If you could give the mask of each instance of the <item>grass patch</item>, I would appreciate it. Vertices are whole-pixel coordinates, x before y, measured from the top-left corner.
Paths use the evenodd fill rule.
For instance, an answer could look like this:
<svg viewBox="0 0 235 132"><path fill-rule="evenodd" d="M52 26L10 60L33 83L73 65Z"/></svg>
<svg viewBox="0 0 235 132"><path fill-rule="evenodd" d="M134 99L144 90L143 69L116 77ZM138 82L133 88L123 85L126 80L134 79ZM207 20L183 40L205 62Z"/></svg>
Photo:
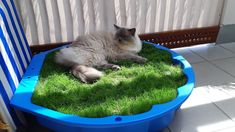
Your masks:
<svg viewBox="0 0 235 132"><path fill-rule="evenodd" d="M177 88L185 84L186 82L186 78L179 66L174 66L172 63L171 54L165 51L154 48L152 45L143 45L143 49L140 54L148 59L147 64L141 65L126 61L118 62L122 69L118 71L105 70L105 76L95 83L91 84L86 84L82 83L76 78L69 74L67 69L53 62L53 57L55 53L51 53L47 56L40 74L39 81L33 94L32 99L33 103L50 109L64 113L78 115L84 117L103 117L113 115L131 115L145 112L151 109L152 105L164 103L176 98L177 94Z"/></svg>

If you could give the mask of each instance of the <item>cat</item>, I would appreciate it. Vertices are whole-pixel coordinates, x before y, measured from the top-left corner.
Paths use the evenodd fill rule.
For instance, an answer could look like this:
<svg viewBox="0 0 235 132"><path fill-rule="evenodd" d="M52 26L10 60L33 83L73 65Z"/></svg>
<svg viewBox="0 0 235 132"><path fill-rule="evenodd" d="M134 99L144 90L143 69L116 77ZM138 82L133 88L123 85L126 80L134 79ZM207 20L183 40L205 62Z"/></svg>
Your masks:
<svg viewBox="0 0 235 132"><path fill-rule="evenodd" d="M70 71L75 77L79 78L82 82L87 83L91 83L97 80L104 75L103 72L99 71L96 68L118 70L120 69L120 66L111 63L109 62L114 62L122 60L129 60L138 63L146 63L147 59L136 54L141 51L142 47L142 43L140 39L136 33L136 28L128 28L120 27L114 24L115 31L114 33L110 32L96 32L86 35L77 37L77 39L70 45L66 48L60 49L60 51L56 53L55 58L54 57L55 62L61 65L66 66L71 68Z"/></svg>

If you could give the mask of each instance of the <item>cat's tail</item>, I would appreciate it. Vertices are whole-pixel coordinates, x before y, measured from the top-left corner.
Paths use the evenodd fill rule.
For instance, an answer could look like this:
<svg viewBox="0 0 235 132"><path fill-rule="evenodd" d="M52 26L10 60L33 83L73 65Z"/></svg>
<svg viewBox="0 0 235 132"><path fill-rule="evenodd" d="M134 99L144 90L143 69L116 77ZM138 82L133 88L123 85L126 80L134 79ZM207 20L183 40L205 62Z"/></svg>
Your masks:
<svg viewBox="0 0 235 132"><path fill-rule="evenodd" d="M99 79L103 76L103 73L102 72L95 69L95 68L82 65L76 65L72 67L71 72L75 77L79 78L82 82L87 83L92 83Z"/></svg>

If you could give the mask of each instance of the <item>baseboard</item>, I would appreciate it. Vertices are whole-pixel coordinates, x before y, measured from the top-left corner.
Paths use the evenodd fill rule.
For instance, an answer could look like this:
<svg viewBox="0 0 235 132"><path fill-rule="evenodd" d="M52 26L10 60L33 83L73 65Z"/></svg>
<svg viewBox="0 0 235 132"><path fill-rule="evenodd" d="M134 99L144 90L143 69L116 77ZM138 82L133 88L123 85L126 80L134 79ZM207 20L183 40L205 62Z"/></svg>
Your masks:
<svg viewBox="0 0 235 132"><path fill-rule="evenodd" d="M198 28L182 30L171 31L156 33L146 34L140 35L140 38L143 40L160 44L161 45L170 48L175 48L189 46L195 45L208 43L212 43L216 42L216 40L219 30L219 26L214 26L212 27Z"/></svg>
<svg viewBox="0 0 235 132"><path fill-rule="evenodd" d="M139 35L140 39L146 41L160 44L161 45L170 48L175 48L189 46L201 44L210 43L215 43L216 41L219 30L220 29L219 26L212 26L214 27L197 28L182 30L169 31L165 32L160 32L145 34L141 34ZM70 43L72 42L61 42L59 43L54 43L46 44L34 45L30 46L32 53L36 53L51 49L57 47Z"/></svg>
<svg viewBox="0 0 235 132"><path fill-rule="evenodd" d="M70 43L72 42L61 42L57 43L53 43L43 44L32 45L31 44L30 49L33 55L34 54L35 54L45 51L55 48L65 45Z"/></svg>

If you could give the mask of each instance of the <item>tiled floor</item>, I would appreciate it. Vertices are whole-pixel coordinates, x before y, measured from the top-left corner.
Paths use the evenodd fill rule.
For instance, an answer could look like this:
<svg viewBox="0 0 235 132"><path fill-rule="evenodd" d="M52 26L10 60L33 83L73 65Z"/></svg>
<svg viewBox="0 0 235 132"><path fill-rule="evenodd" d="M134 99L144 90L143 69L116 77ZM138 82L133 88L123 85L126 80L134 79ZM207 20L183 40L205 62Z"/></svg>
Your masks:
<svg viewBox="0 0 235 132"><path fill-rule="evenodd" d="M193 91L191 95L176 113L176 116L172 124L164 131L177 132L235 132L235 43L228 44L218 45L210 44L201 46L197 46L186 48L174 49L174 51L184 56L192 65L194 69L196 78L196 87Z"/></svg>

